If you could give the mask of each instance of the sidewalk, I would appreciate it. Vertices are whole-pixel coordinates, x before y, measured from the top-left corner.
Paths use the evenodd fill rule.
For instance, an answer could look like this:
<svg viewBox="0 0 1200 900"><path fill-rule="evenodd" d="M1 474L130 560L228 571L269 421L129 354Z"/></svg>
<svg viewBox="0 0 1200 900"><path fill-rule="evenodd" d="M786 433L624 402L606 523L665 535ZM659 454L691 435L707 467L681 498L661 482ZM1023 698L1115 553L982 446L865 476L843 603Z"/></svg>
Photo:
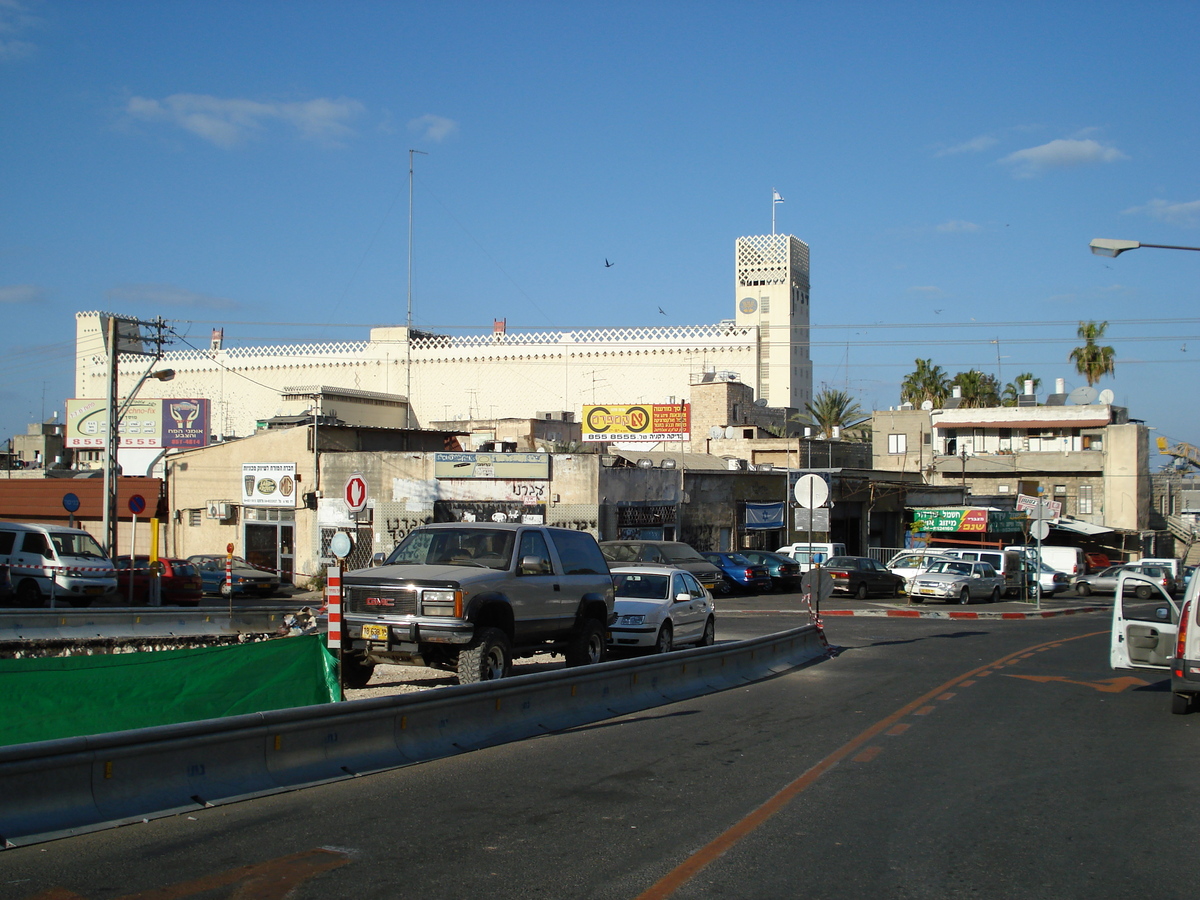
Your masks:
<svg viewBox="0 0 1200 900"><path fill-rule="evenodd" d="M1099 612L1108 615L1112 609L1112 598L1091 596L1085 598L1072 593L1063 593L1054 598L1043 598L1040 603L1011 600L967 605L925 602L911 605L906 597L860 600L835 595L821 605L820 614L823 619L838 616L866 616L904 618L958 619L1039 619L1057 616ZM801 594L767 594L748 596L735 596L716 599L718 615L794 614L807 616L810 612Z"/></svg>

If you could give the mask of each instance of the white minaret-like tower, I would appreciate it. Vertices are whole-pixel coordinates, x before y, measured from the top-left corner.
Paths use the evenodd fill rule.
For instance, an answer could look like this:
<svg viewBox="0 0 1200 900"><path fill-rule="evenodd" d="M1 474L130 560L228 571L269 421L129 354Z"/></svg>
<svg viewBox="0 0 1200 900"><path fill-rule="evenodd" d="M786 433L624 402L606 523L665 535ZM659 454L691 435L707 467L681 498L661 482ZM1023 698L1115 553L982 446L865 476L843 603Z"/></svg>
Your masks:
<svg viewBox="0 0 1200 900"><path fill-rule="evenodd" d="M809 353L809 246L794 236L774 234L738 238L736 242L736 323L740 326L753 326L759 329L759 352L758 369L753 378L742 378L754 386L758 398L765 398L771 407L791 407L803 410L812 399L812 365Z"/></svg>

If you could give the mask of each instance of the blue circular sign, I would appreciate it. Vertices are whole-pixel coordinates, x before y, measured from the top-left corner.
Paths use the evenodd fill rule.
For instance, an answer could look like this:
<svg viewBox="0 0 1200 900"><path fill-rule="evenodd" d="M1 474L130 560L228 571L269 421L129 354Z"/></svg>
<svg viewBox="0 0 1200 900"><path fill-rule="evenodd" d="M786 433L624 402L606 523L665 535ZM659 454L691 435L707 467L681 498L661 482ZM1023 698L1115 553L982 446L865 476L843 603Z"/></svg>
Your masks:
<svg viewBox="0 0 1200 900"><path fill-rule="evenodd" d="M71 513L77 512L81 505L79 497L73 493L68 493L63 496L62 503L65 510Z"/></svg>
<svg viewBox="0 0 1200 900"><path fill-rule="evenodd" d="M142 513L146 507L145 499L140 495L131 495L128 501L128 506L131 512L135 515Z"/></svg>

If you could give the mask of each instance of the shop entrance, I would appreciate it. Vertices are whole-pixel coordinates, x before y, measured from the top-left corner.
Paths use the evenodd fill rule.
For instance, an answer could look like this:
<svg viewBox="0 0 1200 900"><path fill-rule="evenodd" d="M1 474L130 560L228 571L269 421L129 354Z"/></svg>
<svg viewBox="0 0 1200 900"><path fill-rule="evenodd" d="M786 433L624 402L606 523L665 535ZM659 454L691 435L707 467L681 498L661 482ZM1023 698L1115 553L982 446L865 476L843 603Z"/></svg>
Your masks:
<svg viewBox="0 0 1200 900"><path fill-rule="evenodd" d="M248 515L252 512L261 518L253 521L247 520L244 524L243 544L247 561L256 566L279 573L282 584L289 585L294 581L295 521L285 516L292 511L264 510L246 510Z"/></svg>

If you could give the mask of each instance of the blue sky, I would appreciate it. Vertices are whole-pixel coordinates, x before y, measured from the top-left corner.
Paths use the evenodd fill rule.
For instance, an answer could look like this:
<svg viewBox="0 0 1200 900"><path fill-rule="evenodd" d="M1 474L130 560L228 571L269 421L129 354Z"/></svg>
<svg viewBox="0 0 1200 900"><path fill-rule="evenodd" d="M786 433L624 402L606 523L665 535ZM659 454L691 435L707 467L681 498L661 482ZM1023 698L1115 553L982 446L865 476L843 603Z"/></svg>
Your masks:
<svg viewBox="0 0 1200 900"><path fill-rule="evenodd" d="M1109 260L1088 253L1095 236L1200 246L1196 51L1200 6L1190 3L688 3L80 2L0 0L0 203L0 308L8 325L0 339L0 435L59 410L73 390L74 312L99 309L145 318L164 317L198 346L221 324L228 344L365 338L370 325L403 323L407 306L409 149L415 151L413 322L430 330L487 329L496 317L517 328L706 324L734 314L733 247L737 236L770 232L773 188L786 199L776 207L777 228L811 245L814 382L852 392L866 408L896 405L900 381L920 356L954 372L977 367L1010 382L1020 371L1082 385L1067 358L1080 320L1108 320L1117 374L1099 384L1168 439L1200 444L1200 425L1186 404L1200 359L1200 254L1144 248Z"/></svg>

